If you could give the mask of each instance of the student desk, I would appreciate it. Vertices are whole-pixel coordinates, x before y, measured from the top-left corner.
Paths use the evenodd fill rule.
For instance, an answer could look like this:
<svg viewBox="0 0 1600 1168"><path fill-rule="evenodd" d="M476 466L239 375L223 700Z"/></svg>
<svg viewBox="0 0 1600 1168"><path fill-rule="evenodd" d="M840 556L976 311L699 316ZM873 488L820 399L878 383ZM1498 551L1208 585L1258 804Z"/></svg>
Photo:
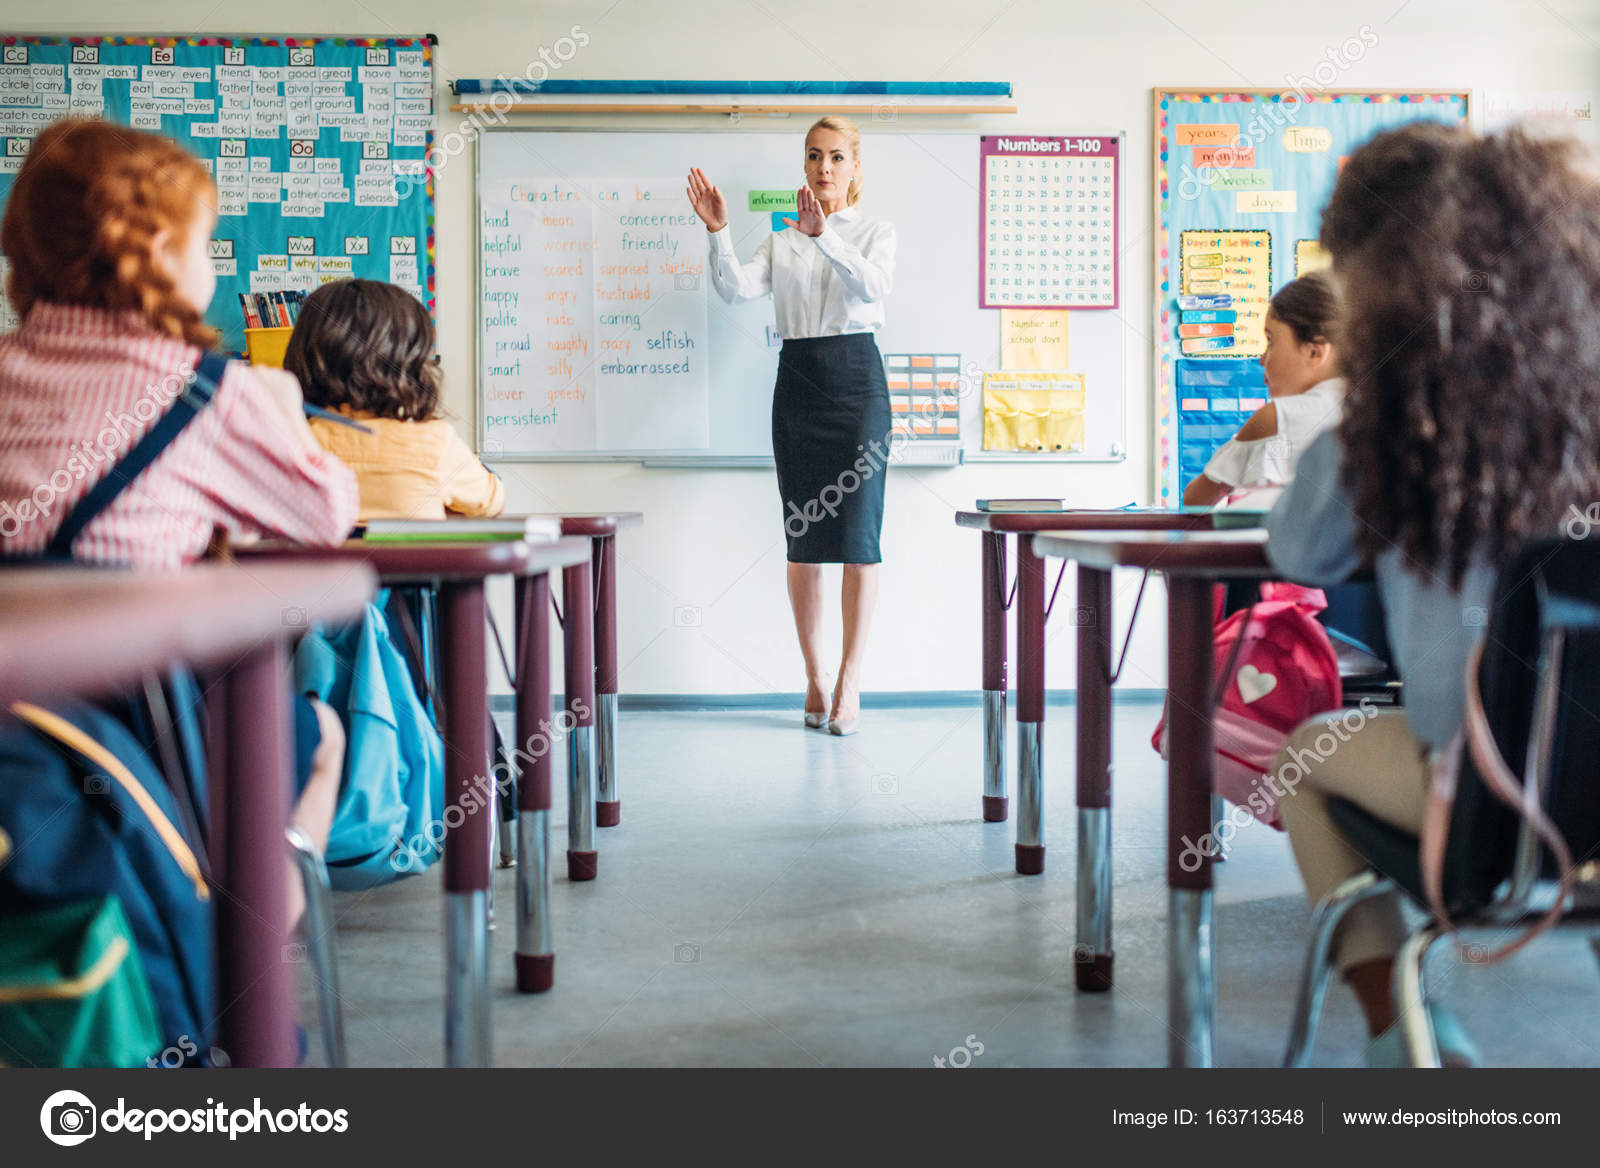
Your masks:
<svg viewBox="0 0 1600 1168"><path fill-rule="evenodd" d="M1061 533L1035 536L1023 562L1054 555L1078 562L1080 576L1099 577L1095 587L1108 596L1111 569L1121 567L1165 574L1168 597L1168 782L1167 881L1169 889L1169 1064L1178 1068L1213 1064L1214 988L1211 917L1212 858L1194 843L1212 831L1214 760L1213 724L1212 585L1228 578L1264 578L1272 575L1265 553L1266 531L1257 529L1199 532ZM1080 951L1105 955L1109 966L1110 896L1109 821L1103 838L1080 839L1078 919ZM1183 866L1186 853L1196 857L1191 870ZM1080 654L1080 687L1086 658ZM1084 880L1086 861L1094 879ZM1084 775L1080 765L1080 794Z"/></svg>
<svg viewBox="0 0 1600 1168"><path fill-rule="evenodd" d="M1034 875L1044 872L1045 852L1042 828L1042 733L1045 711L1045 623L1049 614L1044 593L1044 563L1031 552L1035 538L1045 533L1092 531L1161 531L1211 528L1210 514L1169 511L1079 510L1052 512L956 512L956 525L981 531L984 734L983 820L1003 823L1008 813L1005 758L1007 598L1005 584L1008 536L1016 535L1019 546L1015 592L1019 613L1017 629L1018 817L1014 863L1019 874ZM1077 769L1081 837L1088 812L1092 832L1109 832L1110 705L1112 624L1109 573L1080 571L1078 612ZM1090 971L1079 968L1079 988L1109 988L1109 951L1096 975L1105 985L1084 984Z"/></svg>
<svg viewBox="0 0 1600 1168"><path fill-rule="evenodd" d="M439 716L445 746L447 843L444 857L446 904L446 1066L490 1066L488 974L488 909L492 864L494 780L490 763L490 714L487 685L485 579L510 574L518 583L516 743L511 752L514 765L526 763L519 786L518 835L527 845L518 875L517 984L526 993L550 988L554 974L548 902L548 828L554 739L566 737L569 767L569 877L593 880L597 858L593 848L592 760L587 746L594 702L592 626L587 605L568 606L564 627L566 701L572 724L563 731L551 727L548 572L563 568L567 596L587 596L590 591L590 544L576 537L541 541L370 542L353 539L331 550L275 545L239 550L247 560L261 557L346 565L376 572L382 585L427 584L438 588L442 692ZM449 824L454 809L460 823Z"/></svg>
<svg viewBox="0 0 1600 1168"><path fill-rule="evenodd" d="M620 825L621 806L615 757L615 726L619 679L618 661L615 538L617 532L643 524L644 514L639 512L602 512L594 513L555 513L535 514L527 517L558 519L563 537L585 537L592 541L592 569L594 596L595 673L598 707L595 712L598 764L597 768L596 823L600 828Z"/></svg>
<svg viewBox="0 0 1600 1168"><path fill-rule="evenodd" d="M257 563L247 568L204 564L177 574L146 575L91 568L20 568L0 573L0 709L17 700L44 700L67 695L102 696L179 662L211 671L216 679L207 696L214 727L209 783L210 841L217 927L220 1018L218 1044L236 1066L289 1067L297 1062L292 979L282 951L288 935L285 837L293 768L288 641L306 621L345 621L357 617L374 590L375 576L369 568Z"/></svg>

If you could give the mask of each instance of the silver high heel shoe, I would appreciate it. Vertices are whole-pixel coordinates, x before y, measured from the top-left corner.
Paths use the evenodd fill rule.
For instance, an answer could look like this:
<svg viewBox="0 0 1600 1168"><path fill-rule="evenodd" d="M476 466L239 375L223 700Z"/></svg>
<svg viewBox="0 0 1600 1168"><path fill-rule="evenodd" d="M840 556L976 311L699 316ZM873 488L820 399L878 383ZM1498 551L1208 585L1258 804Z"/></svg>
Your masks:
<svg viewBox="0 0 1600 1168"><path fill-rule="evenodd" d="M826 709L815 712L808 710L804 711L804 724L807 728L816 729L825 729L829 723L828 714ZM822 692L827 693L825 686Z"/></svg>
<svg viewBox="0 0 1600 1168"><path fill-rule="evenodd" d="M842 719L828 718L827 727L829 733L834 736L848 736L858 732L860 724L859 708L857 715L849 718ZM837 692L833 699L837 702Z"/></svg>

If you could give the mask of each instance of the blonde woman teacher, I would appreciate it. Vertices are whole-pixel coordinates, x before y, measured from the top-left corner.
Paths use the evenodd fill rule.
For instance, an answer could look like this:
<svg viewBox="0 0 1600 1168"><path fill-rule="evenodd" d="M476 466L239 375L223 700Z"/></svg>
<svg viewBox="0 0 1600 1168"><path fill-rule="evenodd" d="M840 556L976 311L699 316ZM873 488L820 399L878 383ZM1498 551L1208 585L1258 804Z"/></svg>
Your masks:
<svg viewBox="0 0 1600 1168"><path fill-rule="evenodd" d="M788 551L788 589L807 675L804 725L844 736L859 729L862 662L878 588L881 531L891 423L886 381L874 334L884 323L883 302L891 288L895 249L893 225L864 218L856 208L862 187L859 129L846 118L823 117L808 130L804 152L805 184L796 191L796 215L761 241L754 259L741 265L734 251L724 196L699 168L690 171L688 195L708 229L712 279L722 299L732 304L772 292L782 346L772 408L772 438ZM842 563L843 652L830 707L825 703L829 679L821 657L822 563Z"/></svg>

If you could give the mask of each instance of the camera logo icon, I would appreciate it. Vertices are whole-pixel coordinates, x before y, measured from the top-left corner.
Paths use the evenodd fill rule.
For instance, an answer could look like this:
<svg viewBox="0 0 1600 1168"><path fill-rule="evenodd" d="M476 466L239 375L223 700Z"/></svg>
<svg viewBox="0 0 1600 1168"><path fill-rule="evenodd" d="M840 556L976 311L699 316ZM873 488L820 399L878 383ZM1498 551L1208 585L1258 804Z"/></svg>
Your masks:
<svg viewBox="0 0 1600 1168"><path fill-rule="evenodd" d="M86 794L95 795L103 795L109 792L110 786L109 780L103 774L91 774L84 779L83 786Z"/></svg>
<svg viewBox="0 0 1600 1168"><path fill-rule="evenodd" d="M675 276L674 287L676 291L698 291L701 285L700 275L692 273L680 273Z"/></svg>
<svg viewBox="0 0 1600 1168"><path fill-rule="evenodd" d="M41 1108L40 1121L44 1136L59 1146L75 1146L93 1137L97 1130L97 1108L86 1096L74 1090L62 1090L50 1095Z"/></svg>
<svg viewBox="0 0 1600 1168"><path fill-rule="evenodd" d="M307 613L304 608L297 606L289 606L282 609L281 618L284 627L293 628L302 628L307 626Z"/></svg>
<svg viewBox="0 0 1600 1168"><path fill-rule="evenodd" d="M674 947L674 962L678 964L696 964L700 963L701 948L698 944L680 943Z"/></svg>
<svg viewBox="0 0 1600 1168"><path fill-rule="evenodd" d="M702 612L698 606L679 606L674 610L675 622L676 626L681 628L700 627L702 622Z"/></svg>

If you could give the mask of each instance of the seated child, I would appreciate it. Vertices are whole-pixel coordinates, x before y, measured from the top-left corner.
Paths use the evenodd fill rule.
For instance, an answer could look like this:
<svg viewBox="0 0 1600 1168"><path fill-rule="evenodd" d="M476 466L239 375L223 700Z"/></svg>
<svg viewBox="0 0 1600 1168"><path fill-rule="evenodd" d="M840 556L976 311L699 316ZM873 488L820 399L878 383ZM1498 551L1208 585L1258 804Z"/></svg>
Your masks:
<svg viewBox="0 0 1600 1168"><path fill-rule="evenodd" d="M1329 812L1329 798L1348 799L1402 831L1415 834L1423 822L1435 754L1457 737L1467 710L1467 666L1484 630L1472 616L1491 605L1495 578L1528 540L1557 534L1572 501L1600 498L1600 328L1593 307L1600 294L1600 191L1576 142L1540 140L1512 130L1480 139L1464 129L1421 122L1377 135L1349 155L1323 216L1320 231L1347 303L1340 323L1341 359L1352 376L1348 407L1336 431L1318 437L1268 521L1270 560L1295 579L1332 585L1368 565L1384 602L1395 660L1406 687L1405 709L1373 711L1333 754L1318 754L1328 721L1312 720L1293 733L1273 769L1305 761L1303 780L1280 807L1312 904L1366 867ZM1409 930L1392 891L1353 907L1336 937L1335 961L1366 1015L1369 1064L1396 1067L1406 1060L1393 994L1396 955ZM1445 1066L1477 1061L1464 1027L1429 996L1428 1014Z"/></svg>
<svg viewBox="0 0 1600 1168"><path fill-rule="evenodd" d="M440 412L434 323L421 302L399 287L372 280L350 279L325 284L305 299L285 356L285 368L299 379L310 402L361 421L373 432L369 434L322 420L313 420L310 427L323 447L353 469L359 482L361 521L377 518L443 519L450 515L497 516L505 507L503 482L481 463Z"/></svg>
<svg viewBox="0 0 1600 1168"><path fill-rule="evenodd" d="M1346 382L1336 375L1336 353L1330 337L1338 303L1334 285L1326 274L1314 271L1285 285L1271 300L1265 322L1267 347L1260 359L1271 399L1246 421L1237 434L1214 455L1203 472L1185 487L1183 504L1206 507L1223 501L1236 487L1283 486L1293 479L1295 463L1317 435L1338 425Z"/></svg>
<svg viewBox="0 0 1600 1168"><path fill-rule="evenodd" d="M0 231L0 245L11 264L7 291L22 324L0 340L0 552L20 556L42 552L73 508L171 407L217 333L202 320L217 283L207 246L216 220L217 193L205 166L171 139L90 118L58 120L37 137L12 186ZM210 405L199 412L163 453L76 536L69 549L76 560L127 565L137 570L172 570L201 558L218 528L234 536L263 534L324 547L342 542L356 521L357 489L351 472L319 447L307 426L299 384L284 372L231 362ZM301 698L295 719L301 792L291 819L320 849L326 840L342 766L344 734L332 710ZM299 881L291 880L291 910L302 906Z"/></svg>

